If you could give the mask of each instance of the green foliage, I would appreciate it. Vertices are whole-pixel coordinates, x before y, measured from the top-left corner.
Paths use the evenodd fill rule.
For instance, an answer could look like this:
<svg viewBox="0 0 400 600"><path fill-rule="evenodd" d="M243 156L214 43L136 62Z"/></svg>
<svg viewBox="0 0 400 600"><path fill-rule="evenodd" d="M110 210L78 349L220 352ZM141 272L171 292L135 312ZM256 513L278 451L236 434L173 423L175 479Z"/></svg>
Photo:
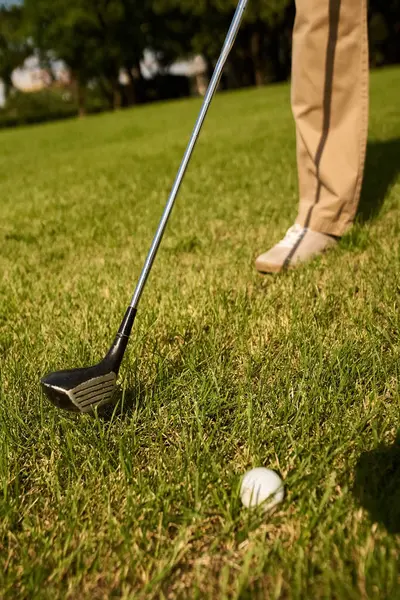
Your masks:
<svg viewBox="0 0 400 600"><path fill-rule="evenodd" d="M3 82L5 90L6 99L12 88L12 74L15 69L21 66L32 51L30 44L27 39L26 32L24 28L23 13L22 8L18 6L7 7L0 5L0 78Z"/></svg>
<svg viewBox="0 0 400 600"><path fill-rule="evenodd" d="M400 0L388 0L384 2L377 0L372 0L369 4L369 11L370 15L369 24L370 46L370 53L371 65L378 66L385 64L396 63L400 62Z"/></svg>
<svg viewBox="0 0 400 600"><path fill-rule="evenodd" d="M9 97L5 107L0 110L0 128L44 122L73 117L78 114L79 108L74 95L70 89L64 89L50 88L35 92L25 93L18 91L13 92ZM108 108L97 89L89 89L87 97L87 112L92 113L99 112Z"/></svg>
<svg viewBox="0 0 400 600"><path fill-rule="evenodd" d="M231 84L241 85L246 84L261 84L273 80L282 80L288 77L290 70L290 37L294 6L292 0L256 0L249 3L244 17L244 21L230 60ZM194 0L155 0L155 7L166 12L178 7L186 17L192 19L191 49L192 53L200 53L205 56L211 68L219 54L236 5L235 0L205 0L198 2Z"/></svg>
<svg viewBox="0 0 400 600"><path fill-rule="evenodd" d="M54 58L63 60L77 76L82 83L86 83L94 73L95 56L98 51L98 40L96 36L96 24L93 15L86 9L84 0L71 0L67 3L63 0L25 0L26 17L30 27L30 33L36 46L42 53L50 55Z"/></svg>
<svg viewBox="0 0 400 600"><path fill-rule="evenodd" d="M0 126L6 126L10 124L27 124L69 117L77 114L77 108L70 95L55 92L48 90L43 90L38 92L26 93L17 91L9 97L6 107L0 111Z"/></svg>

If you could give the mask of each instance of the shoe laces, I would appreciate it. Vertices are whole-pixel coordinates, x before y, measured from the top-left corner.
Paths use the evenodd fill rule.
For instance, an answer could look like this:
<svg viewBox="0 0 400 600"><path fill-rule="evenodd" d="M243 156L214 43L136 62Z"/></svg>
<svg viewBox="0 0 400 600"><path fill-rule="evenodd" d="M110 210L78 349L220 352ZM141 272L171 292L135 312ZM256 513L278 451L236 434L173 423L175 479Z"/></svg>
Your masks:
<svg viewBox="0 0 400 600"><path fill-rule="evenodd" d="M307 229L296 223L289 228L285 236L277 245L284 248L291 249L297 244L306 231Z"/></svg>

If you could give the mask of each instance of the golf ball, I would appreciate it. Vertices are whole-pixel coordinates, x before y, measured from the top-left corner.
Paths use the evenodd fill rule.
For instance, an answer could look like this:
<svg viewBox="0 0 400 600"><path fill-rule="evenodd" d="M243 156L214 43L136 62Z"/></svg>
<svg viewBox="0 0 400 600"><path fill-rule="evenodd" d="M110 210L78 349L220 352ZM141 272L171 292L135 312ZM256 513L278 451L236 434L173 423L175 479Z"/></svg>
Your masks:
<svg viewBox="0 0 400 600"><path fill-rule="evenodd" d="M284 486L282 481L276 472L266 468L259 467L248 471L244 476L241 485L240 495L242 502L245 507L250 508L261 505L265 511L271 510L284 499Z"/></svg>

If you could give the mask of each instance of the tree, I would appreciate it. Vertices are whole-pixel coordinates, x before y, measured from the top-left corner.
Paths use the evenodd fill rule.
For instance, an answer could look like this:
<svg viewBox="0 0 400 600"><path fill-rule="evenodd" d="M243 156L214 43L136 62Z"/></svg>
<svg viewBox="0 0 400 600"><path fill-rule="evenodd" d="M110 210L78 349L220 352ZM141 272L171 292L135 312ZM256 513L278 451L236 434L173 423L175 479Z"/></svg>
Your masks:
<svg viewBox="0 0 400 600"><path fill-rule="evenodd" d="M7 99L13 86L12 79L12 74L14 70L22 65L31 52L31 49L24 31L23 9L19 6L12 6L10 7L0 6L0 78L3 82L4 86L5 98Z"/></svg>
<svg viewBox="0 0 400 600"><path fill-rule="evenodd" d="M155 11L165 15L165 21L169 20L169 15L174 11L179 10L182 20L186 25L185 32L186 38L183 43L182 54L203 54L208 66L210 72L220 52L235 6L235 0L154 0L154 5Z"/></svg>
<svg viewBox="0 0 400 600"><path fill-rule="evenodd" d="M151 0L67 0L25 0L33 39L43 61L50 55L52 59L62 59L69 68L76 83L80 114L84 114L84 91L90 81L96 81L108 100L110 107L117 108L121 105L121 98L119 78L121 68L125 68L131 83L131 101L135 100L135 78L140 78L140 64L145 48L149 46L151 33L156 28Z"/></svg>
<svg viewBox="0 0 400 600"><path fill-rule="evenodd" d="M372 66L379 66L385 64L391 64L400 62L400 0L388 0L384 2L377 0L371 0L369 4L369 29L370 51L370 58Z"/></svg>
<svg viewBox="0 0 400 600"><path fill-rule="evenodd" d="M124 68L129 79L130 103L134 103L136 99L136 80L141 79L140 63L145 49L148 45L149 32L152 13L150 0L86 0L87 10L93 14L95 23L98 46L95 63L98 79L113 108L119 108L121 104L121 97L119 80L120 70Z"/></svg>
<svg viewBox="0 0 400 600"><path fill-rule="evenodd" d="M252 0L247 7L242 27L230 59L230 67L237 85L255 84L260 85L269 80L279 80L287 78L290 68L290 47L291 31L294 13L294 0ZM179 6L182 12L195 18L191 42L192 53L200 53L204 55L211 70L219 53L237 3L236 0L155 0L155 6L162 7L166 10Z"/></svg>
<svg viewBox="0 0 400 600"><path fill-rule="evenodd" d="M37 0L25 0L26 14L32 39L40 57L51 60L60 59L69 67L75 87L80 116L85 113L85 91L87 84L95 74L94 59L98 50L96 43L95 26L92 15L86 10L84 0Z"/></svg>
<svg viewBox="0 0 400 600"><path fill-rule="evenodd" d="M261 85L271 81L278 81L285 80L290 72L291 36L295 8L293 0L253 0L249 5L249 9L246 13L246 19L243 33L248 39L247 46L253 67L253 81L255 85Z"/></svg>

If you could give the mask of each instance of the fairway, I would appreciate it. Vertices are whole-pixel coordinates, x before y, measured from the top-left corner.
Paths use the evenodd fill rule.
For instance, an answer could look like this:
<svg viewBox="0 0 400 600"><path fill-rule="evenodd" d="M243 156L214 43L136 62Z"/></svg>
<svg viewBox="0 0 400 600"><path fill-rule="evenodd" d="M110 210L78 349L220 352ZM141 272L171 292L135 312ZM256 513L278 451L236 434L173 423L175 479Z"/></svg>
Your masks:
<svg viewBox="0 0 400 600"><path fill-rule="evenodd" d="M219 94L211 108L141 302L119 379L120 410L105 416L72 415L55 409L42 395L38 380L49 371L92 364L104 356L129 302L201 104L199 99L144 106L116 113L0 132L0 356L0 560L0 598L71 599L319 599L400 598L400 409L399 384L400 350L400 68L372 72L370 130L366 175L358 222L333 252L293 272L263 278L254 271L254 258L280 239L296 217L297 189L294 130L288 84ZM277 470L285 480L286 499L271 516L242 508L239 496L240 480L245 471L258 465Z"/></svg>

